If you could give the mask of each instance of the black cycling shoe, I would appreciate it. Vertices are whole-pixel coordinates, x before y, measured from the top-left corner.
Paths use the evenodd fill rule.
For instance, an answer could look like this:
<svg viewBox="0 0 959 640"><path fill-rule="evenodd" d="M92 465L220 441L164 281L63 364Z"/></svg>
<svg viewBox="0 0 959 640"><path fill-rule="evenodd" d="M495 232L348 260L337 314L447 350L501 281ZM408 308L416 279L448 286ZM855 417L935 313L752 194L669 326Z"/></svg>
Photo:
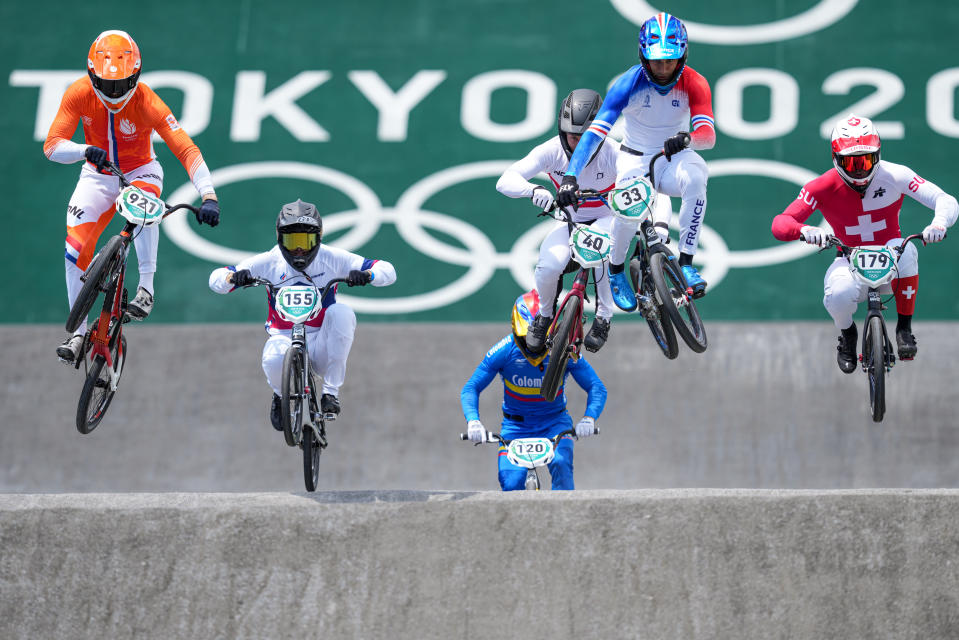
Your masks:
<svg viewBox="0 0 959 640"><path fill-rule="evenodd" d="M858 332L855 323L851 328L843 331L839 337L839 344L837 348L837 362L840 369L843 373L849 374L855 371L858 360L856 350L856 345L858 336Z"/></svg>
<svg viewBox="0 0 959 640"><path fill-rule="evenodd" d="M594 353L598 351L607 341L610 328L610 321L596 316L593 322L590 330L584 340L584 345L587 350Z"/></svg>
<svg viewBox="0 0 959 640"><path fill-rule="evenodd" d="M322 395L320 401L321 411L325 416L330 415L334 417L340 413L340 405L337 397L328 393Z"/></svg>
<svg viewBox="0 0 959 640"><path fill-rule="evenodd" d="M896 339L898 351L898 356L900 360L910 360L914 359L917 353L917 346L915 336L908 330L897 330L896 335Z"/></svg>
<svg viewBox="0 0 959 640"><path fill-rule="evenodd" d="M542 351L548 329L553 319L540 314L536 314L526 336L526 345L530 352L536 353Z"/></svg>
<svg viewBox="0 0 959 640"><path fill-rule="evenodd" d="M280 396L274 393L273 395L270 416L271 423L274 429L278 431L283 431L281 412L281 406L282 402Z"/></svg>

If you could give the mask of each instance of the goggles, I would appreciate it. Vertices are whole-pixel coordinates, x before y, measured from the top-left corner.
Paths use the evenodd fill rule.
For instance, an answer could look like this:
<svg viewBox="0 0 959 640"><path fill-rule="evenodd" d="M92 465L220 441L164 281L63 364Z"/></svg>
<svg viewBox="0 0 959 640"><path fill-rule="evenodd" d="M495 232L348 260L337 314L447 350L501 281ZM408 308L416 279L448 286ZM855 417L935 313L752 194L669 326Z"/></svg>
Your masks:
<svg viewBox="0 0 959 640"><path fill-rule="evenodd" d="M855 155L845 156L837 155L837 162L842 169L849 175L859 178L866 177L869 173L879 161L879 156L878 152L874 152L862 155Z"/></svg>
<svg viewBox="0 0 959 640"><path fill-rule="evenodd" d="M319 244L319 234L314 232L296 232L292 233L281 233L280 237L282 246L289 251L293 251L300 250L307 251L311 250Z"/></svg>
<svg viewBox="0 0 959 640"><path fill-rule="evenodd" d="M112 80L101 78L91 73L90 75L94 87L110 99L119 99L136 86L139 74L137 73L126 78Z"/></svg>

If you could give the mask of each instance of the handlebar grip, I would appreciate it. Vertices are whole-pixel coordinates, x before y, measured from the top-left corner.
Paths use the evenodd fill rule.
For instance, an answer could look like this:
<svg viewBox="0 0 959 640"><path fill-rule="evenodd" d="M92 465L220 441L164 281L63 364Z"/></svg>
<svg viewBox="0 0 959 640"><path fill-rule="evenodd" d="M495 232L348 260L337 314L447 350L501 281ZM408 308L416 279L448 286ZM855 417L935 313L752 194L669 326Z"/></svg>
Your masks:
<svg viewBox="0 0 959 640"><path fill-rule="evenodd" d="M593 433L594 435L598 435L600 433L600 429L598 427L594 427Z"/></svg>
<svg viewBox="0 0 959 640"><path fill-rule="evenodd" d="M460 435L460 439L466 441L464 440L469 440L469 438L467 434L465 433L461 433Z"/></svg>

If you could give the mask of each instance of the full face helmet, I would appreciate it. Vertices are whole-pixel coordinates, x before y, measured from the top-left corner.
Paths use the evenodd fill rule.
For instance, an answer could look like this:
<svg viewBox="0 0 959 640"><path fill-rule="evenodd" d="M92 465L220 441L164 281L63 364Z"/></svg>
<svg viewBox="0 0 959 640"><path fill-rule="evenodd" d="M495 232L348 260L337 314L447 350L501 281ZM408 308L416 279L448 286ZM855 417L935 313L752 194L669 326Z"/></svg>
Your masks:
<svg viewBox="0 0 959 640"><path fill-rule="evenodd" d="M647 76L658 92L663 95L669 92L679 79L685 67L688 51L688 40L686 28L678 18L667 13L659 13L646 21L640 28L638 54ZM658 78L653 72L650 66L650 60L679 60L678 64L669 78Z"/></svg>
<svg viewBox="0 0 959 640"><path fill-rule="evenodd" d="M111 113L118 113L127 104L134 94L141 71L141 59L138 47L132 38L126 32L118 30L109 30L100 34L91 45L88 55L87 66L88 74L97 97Z"/></svg>
<svg viewBox="0 0 959 640"><path fill-rule="evenodd" d="M567 157L571 157L573 150L569 145L566 134L583 135L598 112L603 100L598 93L589 89L576 89L567 96L562 103L558 118L558 126L559 138Z"/></svg>
<svg viewBox="0 0 959 640"><path fill-rule="evenodd" d="M846 184L860 193L864 193L874 177L880 160L881 141L879 135L870 119L852 114L840 120L833 129L831 139L832 158L835 168Z"/></svg>
<svg viewBox="0 0 959 640"><path fill-rule="evenodd" d="M530 352L526 344L526 336L536 314L539 310L540 302L537 290L531 290L519 296L513 305L511 318L514 341L528 361L534 365L539 365L546 357L547 353L545 349L535 354Z"/></svg>
<svg viewBox="0 0 959 640"><path fill-rule="evenodd" d="M284 205L279 213L276 223L277 243L284 258L295 270L303 271L312 262L319 250L322 237L322 221L314 205L299 200Z"/></svg>

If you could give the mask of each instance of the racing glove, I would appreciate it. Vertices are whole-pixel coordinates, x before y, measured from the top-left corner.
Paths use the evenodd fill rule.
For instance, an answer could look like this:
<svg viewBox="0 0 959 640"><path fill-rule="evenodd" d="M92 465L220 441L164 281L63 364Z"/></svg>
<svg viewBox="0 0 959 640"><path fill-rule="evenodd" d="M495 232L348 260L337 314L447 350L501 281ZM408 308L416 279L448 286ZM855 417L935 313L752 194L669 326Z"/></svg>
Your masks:
<svg viewBox="0 0 959 640"><path fill-rule="evenodd" d="M249 269L242 269L234 273L232 279L232 283L236 288L249 286L254 284L254 278Z"/></svg>
<svg viewBox="0 0 959 640"><path fill-rule="evenodd" d="M664 141L664 154L667 161L671 161L671 156L687 148L690 143L690 135L685 132L680 132Z"/></svg>
<svg viewBox="0 0 959 640"><path fill-rule="evenodd" d="M944 226L934 222L925 228L922 233L923 241L928 244L940 242L946 236L946 229Z"/></svg>
<svg viewBox="0 0 959 640"><path fill-rule="evenodd" d="M803 240L809 244L821 247L827 246L829 234L825 231L817 226L805 225L800 231L800 235Z"/></svg>
<svg viewBox="0 0 959 640"><path fill-rule="evenodd" d="M585 438L594 434L595 426L594 420L592 417L586 416L579 421L575 428L576 434L578 438Z"/></svg>
<svg viewBox="0 0 959 640"><path fill-rule="evenodd" d="M479 420L470 420L468 423L468 429L467 434L470 441L479 443L486 441L487 437L485 428Z"/></svg>
<svg viewBox="0 0 959 640"><path fill-rule="evenodd" d="M559 206L564 208L572 206L578 209L578 199L576 194L579 188L576 177L571 175L565 175L558 191L556 201Z"/></svg>
<svg viewBox="0 0 959 640"><path fill-rule="evenodd" d="M207 224L212 227L217 226L220 214L218 202L213 199L205 199L202 203L199 211L197 215L198 222L201 224Z"/></svg>
<svg viewBox="0 0 959 640"><path fill-rule="evenodd" d="M84 151L85 158L96 167L98 171L102 170L104 165L107 161L107 152L103 149L89 144Z"/></svg>
<svg viewBox="0 0 959 640"><path fill-rule="evenodd" d="M357 286L364 286L370 283L373 279L371 271L353 270L348 275L348 284L350 287Z"/></svg>
<svg viewBox="0 0 959 640"><path fill-rule="evenodd" d="M553 204L554 198L551 192L547 188L540 186L535 187L531 196L531 200L536 207L544 211L550 208Z"/></svg>

